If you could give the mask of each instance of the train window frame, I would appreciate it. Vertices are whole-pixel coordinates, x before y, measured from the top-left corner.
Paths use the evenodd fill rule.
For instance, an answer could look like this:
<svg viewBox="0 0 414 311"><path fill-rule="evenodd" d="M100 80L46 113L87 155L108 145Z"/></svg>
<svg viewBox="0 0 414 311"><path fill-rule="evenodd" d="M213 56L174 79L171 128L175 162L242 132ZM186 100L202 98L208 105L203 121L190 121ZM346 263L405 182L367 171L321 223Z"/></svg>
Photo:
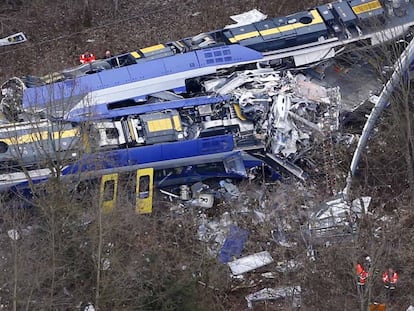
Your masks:
<svg viewBox="0 0 414 311"><path fill-rule="evenodd" d="M6 143L2 141L0 141L0 154L2 153L6 153L8 151L9 147L10 146Z"/></svg>

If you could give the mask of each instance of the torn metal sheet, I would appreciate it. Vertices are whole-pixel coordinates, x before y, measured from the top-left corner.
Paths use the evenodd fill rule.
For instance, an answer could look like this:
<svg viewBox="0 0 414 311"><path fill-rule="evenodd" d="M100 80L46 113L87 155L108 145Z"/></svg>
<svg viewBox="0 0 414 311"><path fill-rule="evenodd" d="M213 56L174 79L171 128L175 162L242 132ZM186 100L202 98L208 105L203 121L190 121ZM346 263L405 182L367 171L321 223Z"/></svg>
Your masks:
<svg viewBox="0 0 414 311"><path fill-rule="evenodd" d="M368 208L371 201L371 197L363 197L356 199L350 203L346 202L342 196L338 197L338 198L325 202L319 210L311 214L310 218L309 227L311 234L317 237L342 236L348 235L353 233L355 228L355 220L368 212Z"/></svg>
<svg viewBox="0 0 414 311"><path fill-rule="evenodd" d="M301 306L301 286L286 286L288 287L272 288L265 288L259 291L249 295L245 297L247 301L248 308L253 309L253 302L258 302L270 300L276 300L290 298L292 299L292 307L297 308Z"/></svg>
<svg viewBox="0 0 414 311"><path fill-rule="evenodd" d="M273 258L268 251L263 251L261 252L244 257L240 258L228 263L233 275L239 275L256 269L267 265L273 262Z"/></svg>

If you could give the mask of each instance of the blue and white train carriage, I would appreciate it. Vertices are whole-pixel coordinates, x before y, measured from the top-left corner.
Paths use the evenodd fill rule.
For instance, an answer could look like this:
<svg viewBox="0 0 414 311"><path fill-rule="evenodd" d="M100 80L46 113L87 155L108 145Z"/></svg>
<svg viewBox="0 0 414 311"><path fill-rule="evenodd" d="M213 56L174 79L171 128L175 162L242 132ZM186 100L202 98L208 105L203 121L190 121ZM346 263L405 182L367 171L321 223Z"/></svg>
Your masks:
<svg viewBox="0 0 414 311"><path fill-rule="evenodd" d="M199 82L213 75L227 75L234 70L243 69L247 66L262 64L273 66L289 66L298 67L316 63L334 57L338 52L362 44L374 46L403 35L414 23L414 5L404 0L387 1L383 3L379 0L347 0L319 6L309 10L282 17L268 19L245 25L238 25L163 44L156 45L104 60L100 60L42 78L26 77L22 83L21 105L18 109L36 112L45 111L55 117L61 117L73 120L111 118L112 114L116 117L118 109L137 106L147 102L164 101L170 98L153 96L165 91L171 91L186 97L200 95L203 89Z"/></svg>

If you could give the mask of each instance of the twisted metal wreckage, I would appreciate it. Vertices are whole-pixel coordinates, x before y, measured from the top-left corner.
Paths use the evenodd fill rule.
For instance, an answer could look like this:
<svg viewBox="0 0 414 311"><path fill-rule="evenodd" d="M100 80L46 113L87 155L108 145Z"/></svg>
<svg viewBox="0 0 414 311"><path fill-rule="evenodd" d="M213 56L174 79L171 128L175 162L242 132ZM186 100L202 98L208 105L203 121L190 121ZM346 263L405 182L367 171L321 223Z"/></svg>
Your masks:
<svg viewBox="0 0 414 311"><path fill-rule="evenodd" d="M18 192L57 176L67 182L100 179L102 207L110 211L116 203L120 175L129 174L136 178L136 210L140 213L151 213L152 186L173 197L189 202L192 193L200 207L212 207L212 196L202 194L204 186L201 181L211 178L247 178L266 167L271 176L276 178L282 174L288 173L304 181L316 166L313 158L321 145L328 149L334 139L340 137L338 116L342 109L340 87L324 87L303 74L341 53L355 48L376 46L403 37L414 24L414 5L409 1L347 0L319 6L314 9L268 20L261 14L250 14L248 23L240 16L234 17L238 23L219 30L172 42L165 43L40 77L11 78L1 86L1 100L2 124L0 128L0 191ZM213 228L215 240L220 232L219 245L214 247L222 262L228 263L234 276L240 276L245 272L274 262L268 251L233 260L240 255L248 233L228 223L222 233L215 224L204 221L198 230L200 240L210 241L208 227ZM371 198L363 198L348 204L342 197L327 203L310 217L309 228L318 237L331 236L332 228L350 226L348 210L360 214L366 212ZM256 301L291 297L295 307L300 306L300 286L280 288L265 288L246 297L249 308ZM383 105L412 58L410 44L392 78L381 93L378 105ZM349 192L350 180L355 173L359 155L366 141L378 110L374 111L364 132L353 161L345 195ZM280 245L289 246L281 222L277 222L276 239ZM230 181L222 180L221 185L231 196L239 196L238 189ZM164 189L175 185L181 185L179 196ZM237 247L229 252L225 243L237 241ZM264 212L254 211L260 220ZM19 40L26 41L22 33Z"/></svg>

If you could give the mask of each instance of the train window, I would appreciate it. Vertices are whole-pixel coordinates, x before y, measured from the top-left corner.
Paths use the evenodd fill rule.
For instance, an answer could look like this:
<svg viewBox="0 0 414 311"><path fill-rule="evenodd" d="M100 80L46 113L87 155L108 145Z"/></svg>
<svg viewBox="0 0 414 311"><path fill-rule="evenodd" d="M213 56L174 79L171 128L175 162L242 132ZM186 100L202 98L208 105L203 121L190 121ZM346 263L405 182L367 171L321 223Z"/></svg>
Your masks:
<svg viewBox="0 0 414 311"><path fill-rule="evenodd" d="M312 18L309 16L302 16L299 20L300 23L305 24L310 24L312 22Z"/></svg>
<svg viewBox="0 0 414 311"><path fill-rule="evenodd" d="M153 186L154 168L146 168L137 170L136 191L136 204L135 209L136 213L141 214L147 214L152 212L153 196Z"/></svg>
<svg viewBox="0 0 414 311"><path fill-rule="evenodd" d="M114 128L106 128L105 131L107 138L108 139L115 139L119 138L119 134L118 129Z"/></svg>
<svg viewBox="0 0 414 311"><path fill-rule="evenodd" d="M216 163L211 163L199 164L195 166L198 174L215 173L223 173L225 172L225 168L223 163L221 162L214 162Z"/></svg>
<svg viewBox="0 0 414 311"><path fill-rule="evenodd" d="M150 176L148 175L144 175L146 176L141 176L139 179L139 197L140 199L144 199L149 197L150 185Z"/></svg>
<svg viewBox="0 0 414 311"><path fill-rule="evenodd" d="M0 142L0 153L6 153L8 149L8 145L6 143L2 142Z"/></svg>
<svg viewBox="0 0 414 311"><path fill-rule="evenodd" d="M103 200L104 202L113 200L114 199L115 191L115 181L113 180L107 180L104 185Z"/></svg>

